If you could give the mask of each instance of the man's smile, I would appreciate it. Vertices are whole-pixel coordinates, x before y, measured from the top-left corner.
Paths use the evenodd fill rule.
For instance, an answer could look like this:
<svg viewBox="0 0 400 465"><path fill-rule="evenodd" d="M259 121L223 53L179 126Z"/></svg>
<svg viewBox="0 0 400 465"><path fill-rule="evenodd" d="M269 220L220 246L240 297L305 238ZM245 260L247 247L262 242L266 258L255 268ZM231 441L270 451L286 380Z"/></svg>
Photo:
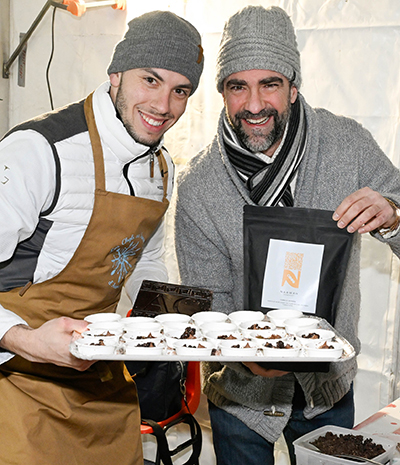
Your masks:
<svg viewBox="0 0 400 465"><path fill-rule="evenodd" d="M266 124L270 120L271 116L267 116L267 117L259 119L254 119L246 118L248 119L243 119L247 124L252 125L262 125Z"/></svg>
<svg viewBox="0 0 400 465"><path fill-rule="evenodd" d="M166 121L165 119L159 120L154 119L151 117L147 115L146 115L140 111L139 110L139 114L144 121L151 126L155 127L159 127L163 125Z"/></svg>

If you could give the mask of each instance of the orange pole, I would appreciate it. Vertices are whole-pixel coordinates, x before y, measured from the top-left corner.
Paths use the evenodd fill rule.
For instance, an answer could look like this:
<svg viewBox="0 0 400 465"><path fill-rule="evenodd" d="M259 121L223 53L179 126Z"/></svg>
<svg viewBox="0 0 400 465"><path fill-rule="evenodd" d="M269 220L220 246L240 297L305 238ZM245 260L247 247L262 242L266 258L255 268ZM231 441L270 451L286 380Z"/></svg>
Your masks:
<svg viewBox="0 0 400 465"><path fill-rule="evenodd" d="M106 6L111 6L115 9L126 10L126 0L102 0L87 2L83 0L63 0L63 4L67 6L67 10L77 17L82 16L86 12L87 8Z"/></svg>

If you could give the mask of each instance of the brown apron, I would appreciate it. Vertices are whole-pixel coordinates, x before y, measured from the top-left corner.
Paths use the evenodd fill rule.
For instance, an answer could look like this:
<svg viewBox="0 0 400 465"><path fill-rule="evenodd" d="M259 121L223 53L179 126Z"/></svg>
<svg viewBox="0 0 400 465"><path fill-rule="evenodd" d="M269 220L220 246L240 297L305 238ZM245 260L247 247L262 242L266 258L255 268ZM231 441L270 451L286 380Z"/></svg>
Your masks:
<svg viewBox="0 0 400 465"><path fill-rule="evenodd" d="M135 385L122 363L99 361L84 372L49 364L32 363L16 355L8 362L0 366L0 464L34 465L52 464L63 465L134 465L143 464L140 429L140 415ZM115 311L124 279L133 269L146 241L159 224L168 206L166 195L168 170L161 152L157 153L164 184L164 196L161 202L106 191L103 156L100 139L95 124L92 107L92 94L85 100L85 113L94 154L96 188L93 212L85 234L68 265L55 277L42 283L30 285L0 294L0 304L23 317L33 329L53 318L64 316L80 319L91 313Z"/></svg>

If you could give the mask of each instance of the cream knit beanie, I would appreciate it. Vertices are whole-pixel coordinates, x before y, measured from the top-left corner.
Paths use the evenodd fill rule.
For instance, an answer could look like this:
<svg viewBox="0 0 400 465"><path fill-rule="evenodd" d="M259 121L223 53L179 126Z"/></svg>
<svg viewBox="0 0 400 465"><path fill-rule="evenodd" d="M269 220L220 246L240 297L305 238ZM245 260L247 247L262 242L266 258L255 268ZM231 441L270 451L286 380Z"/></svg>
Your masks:
<svg viewBox="0 0 400 465"><path fill-rule="evenodd" d="M222 35L217 61L216 85L219 92L223 90L223 80L235 72L254 69L265 69L281 73L299 89L301 84L301 78L300 55L298 50L296 38L292 23L286 12L280 8L273 6L268 8L250 5L235 13L226 23Z"/></svg>

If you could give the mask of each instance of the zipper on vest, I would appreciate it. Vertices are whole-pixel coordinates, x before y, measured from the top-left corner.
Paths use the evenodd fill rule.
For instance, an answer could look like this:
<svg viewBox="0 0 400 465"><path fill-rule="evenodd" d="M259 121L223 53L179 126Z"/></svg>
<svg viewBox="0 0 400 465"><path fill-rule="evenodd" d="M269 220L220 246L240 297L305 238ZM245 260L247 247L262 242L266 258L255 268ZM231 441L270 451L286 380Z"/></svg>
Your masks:
<svg viewBox="0 0 400 465"><path fill-rule="evenodd" d="M149 155L150 155L150 165L152 160L154 165L154 152L150 148L146 153L136 158L125 165L124 164L123 171L123 175L128 185L130 193L130 195L135 196L135 193L132 185L128 177L128 171L131 164L136 162L136 161ZM150 173L150 177L154 177L151 174L151 170ZM154 174L154 169L153 172Z"/></svg>
<svg viewBox="0 0 400 465"><path fill-rule="evenodd" d="M154 154L153 150L150 154L150 178L153 178L154 176Z"/></svg>

